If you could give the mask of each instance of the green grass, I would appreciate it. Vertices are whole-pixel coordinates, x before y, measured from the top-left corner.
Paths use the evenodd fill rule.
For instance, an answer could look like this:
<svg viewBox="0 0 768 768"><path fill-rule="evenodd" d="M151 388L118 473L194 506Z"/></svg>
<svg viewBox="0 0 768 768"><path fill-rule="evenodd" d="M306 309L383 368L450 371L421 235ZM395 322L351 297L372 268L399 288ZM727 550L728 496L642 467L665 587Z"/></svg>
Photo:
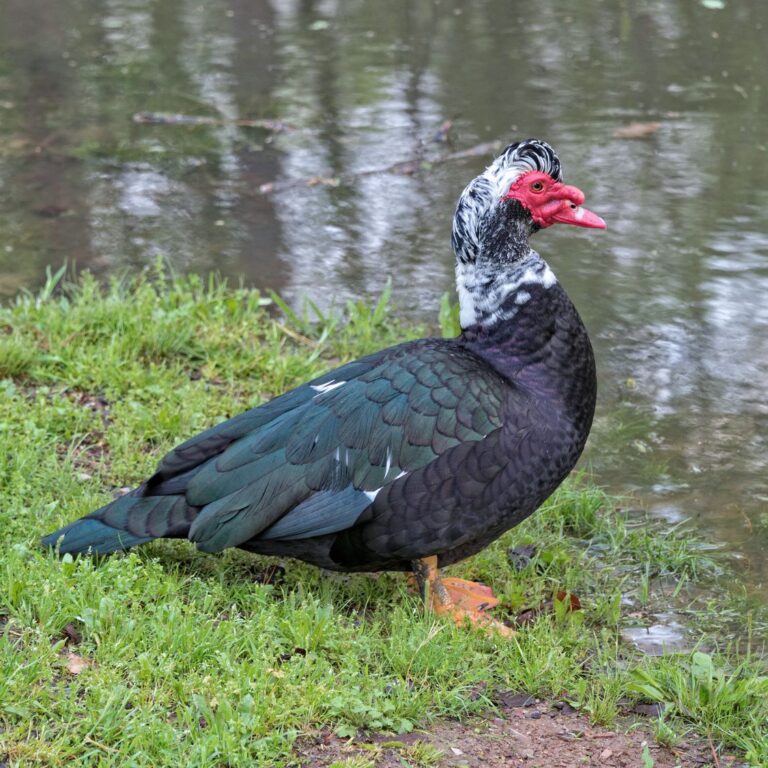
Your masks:
<svg viewBox="0 0 768 768"><path fill-rule="evenodd" d="M102 288L86 274L74 285L55 275L39 295L23 295L0 311L0 759L11 766L270 766L290 765L294 738L324 726L348 737L361 728L400 732L428 726L431 719L487 711L495 689L524 690L545 697L566 698L598 722L613 722L626 697L670 704L656 731L668 741L691 727L721 743L741 748L756 765L768 763L766 679L755 654L704 652L646 660L621 642L618 630L636 613L674 604L699 617L689 586L725 568L687 529L670 529L620 512L618 503L582 477L568 482L537 515L452 572L484 580L496 589L509 616L544 603L563 591L579 596L584 610L569 611L562 600L507 640L452 626L426 614L399 574L336 576L293 561L274 572L272 560L232 551L220 556L203 555L184 542L157 542L132 553L100 560L57 558L38 549L38 537L110 500L113 490L140 482L175 442L352 357L425 332L399 323L385 296L376 304L350 303L339 318L314 309L278 317L274 298L193 277L178 279L158 270ZM510 564L508 549L535 545L535 553L517 569ZM439 754L405 755L413 764L436 764ZM441 317L444 328L454 322L447 303Z"/></svg>
<svg viewBox="0 0 768 768"><path fill-rule="evenodd" d="M629 689L652 701L666 703L669 707L669 714L696 725L700 730L716 741L724 737L732 744L744 751L748 760L757 765L765 765L765 758L768 753L768 676L764 667L748 657L738 663L727 665L710 654L697 651L682 663L679 659L662 658L653 663L633 670Z"/></svg>

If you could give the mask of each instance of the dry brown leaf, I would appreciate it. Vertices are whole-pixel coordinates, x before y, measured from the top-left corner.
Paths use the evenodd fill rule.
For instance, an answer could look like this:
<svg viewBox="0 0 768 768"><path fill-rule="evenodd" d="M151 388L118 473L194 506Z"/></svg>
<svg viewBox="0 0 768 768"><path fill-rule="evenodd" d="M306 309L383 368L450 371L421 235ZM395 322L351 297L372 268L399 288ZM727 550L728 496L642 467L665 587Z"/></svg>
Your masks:
<svg viewBox="0 0 768 768"><path fill-rule="evenodd" d="M661 122L634 122L616 129L613 133L613 138L630 139L641 139L646 138L656 133L661 126Z"/></svg>
<svg viewBox="0 0 768 768"><path fill-rule="evenodd" d="M68 623L62 630L62 636L65 640L67 644L76 645L81 642L81 638L80 634L72 623Z"/></svg>
<svg viewBox="0 0 768 768"><path fill-rule="evenodd" d="M450 133L453 126L453 121L447 120L442 123L433 137L433 141L437 143L444 143L448 142Z"/></svg>
<svg viewBox="0 0 768 768"><path fill-rule="evenodd" d="M576 595L567 593L559 590L556 595L557 602L564 602L568 599L569 604L567 609L570 611L574 611L581 610L582 607L579 599Z"/></svg>
<svg viewBox="0 0 768 768"><path fill-rule="evenodd" d="M92 666L93 662L70 651L66 654L67 666L67 670L70 674L77 675L81 674L86 669L91 666Z"/></svg>

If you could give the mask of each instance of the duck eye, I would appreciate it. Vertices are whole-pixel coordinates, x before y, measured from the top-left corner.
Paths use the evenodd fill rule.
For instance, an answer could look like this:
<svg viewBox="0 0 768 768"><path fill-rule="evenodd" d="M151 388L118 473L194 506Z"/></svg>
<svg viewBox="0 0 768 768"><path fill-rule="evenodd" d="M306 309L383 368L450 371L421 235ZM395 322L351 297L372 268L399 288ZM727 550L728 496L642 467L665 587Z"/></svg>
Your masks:
<svg viewBox="0 0 768 768"><path fill-rule="evenodd" d="M530 189L535 192L539 192L543 191L544 187L544 186L543 182L539 181L535 181L530 185Z"/></svg>

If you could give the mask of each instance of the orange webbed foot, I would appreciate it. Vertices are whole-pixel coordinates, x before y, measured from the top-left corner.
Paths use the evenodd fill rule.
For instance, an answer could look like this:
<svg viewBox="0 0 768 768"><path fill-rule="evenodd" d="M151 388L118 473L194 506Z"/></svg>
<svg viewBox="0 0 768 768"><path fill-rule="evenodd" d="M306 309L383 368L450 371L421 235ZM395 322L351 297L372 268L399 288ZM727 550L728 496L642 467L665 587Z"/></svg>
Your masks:
<svg viewBox="0 0 768 768"><path fill-rule="evenodd" d="M495 632L503 636L510 636L515 634L512 629L489 616L486 611L498 605L498 600L488 586L480 583L452 577L441 578L437 565L437 557L434 556L414 561L413 566L415 575L423 596L433 611L439 615L449 615L457 625L464 625L468 621L473 625Z"/></svg>
<svg viewBox="0 0 768 768"><path fill-rule="evenodd" d="M481 612L489 610L498 605L499 600L494 594L491 588L484 584L453 577L441 577L441 582L456 606L467 610Z"/></svg>

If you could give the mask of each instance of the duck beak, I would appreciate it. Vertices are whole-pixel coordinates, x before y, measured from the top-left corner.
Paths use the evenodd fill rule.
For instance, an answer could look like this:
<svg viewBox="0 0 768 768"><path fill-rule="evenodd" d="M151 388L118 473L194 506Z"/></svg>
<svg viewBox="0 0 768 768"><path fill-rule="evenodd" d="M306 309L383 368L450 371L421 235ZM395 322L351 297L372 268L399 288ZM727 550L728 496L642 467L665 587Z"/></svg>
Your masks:
<svg viewBox="0 0 768 768"><path fill-rule="evenodd" d="M582 206L585 198L584 193L576 187L563 185L557 191L557 206L552 210L548 211L548 218L551 223L563 223L588 228L606 229L606 224L603 219L596 214Z"/></svg>
<svg viewBox="0 0 768 768"><path fill-rule="evenodd" d="M555 222L589 228L593 228L606 229L606 222L599 216L588 209L574 203L566 200L560 209L551 216L551 220Z"/></svg>

